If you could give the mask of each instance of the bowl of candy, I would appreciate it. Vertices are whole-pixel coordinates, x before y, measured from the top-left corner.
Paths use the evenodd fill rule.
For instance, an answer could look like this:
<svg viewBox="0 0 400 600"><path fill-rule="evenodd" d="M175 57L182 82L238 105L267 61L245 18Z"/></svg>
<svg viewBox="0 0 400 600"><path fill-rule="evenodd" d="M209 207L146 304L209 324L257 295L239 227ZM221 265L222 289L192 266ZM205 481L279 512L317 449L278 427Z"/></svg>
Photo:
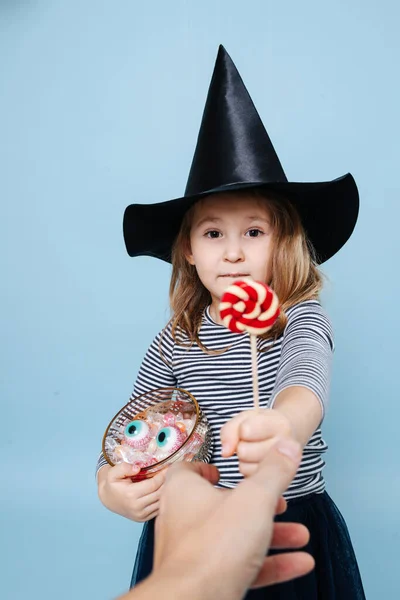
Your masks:
<svg viewBox="0 0 400 600"><path fill-rule="evenodd" d="M141 480L151 477L164 468L178 461L198 461L207 462L213 443L211 431L207 420L193 395L183 389L170 387L152 390L133 399L124 406L110 422L103 436L102 447L105 458L111 466L121 462L126 462L141 468L137 475L132 476L132 480Z"/></svg>

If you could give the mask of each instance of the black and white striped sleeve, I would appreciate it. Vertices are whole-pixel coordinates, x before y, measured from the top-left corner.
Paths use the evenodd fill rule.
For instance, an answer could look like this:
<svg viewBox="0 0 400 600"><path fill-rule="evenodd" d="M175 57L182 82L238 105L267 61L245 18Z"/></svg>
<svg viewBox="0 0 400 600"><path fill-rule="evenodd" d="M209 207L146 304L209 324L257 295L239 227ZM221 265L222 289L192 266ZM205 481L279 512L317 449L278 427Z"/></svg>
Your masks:
<svg viewBox="0 0 400 600"><path fill-rule="evenodd" d="M173 353L174 341L171 335L171 327L169 325L162 331L155 338L148 349L140 367L132 395L131 399L137 396L153 389L165 387L175 387L176 381L173 372ZM98 458L96 469L96 478L100 468L108 464L102 451Z"/></svg>
<svg viewBox="0 0 400 600"><path fill-rule="evenodd" d="M164 330L157 335L151 344L141 364L135 384L132 396L133 398L150 390L165 387L174 387L176 383L176 379L173 372L173 357L174 341L171 334L171 325L169 324Z"/></svg>
<svg viewBox="0 0 400 600"><path fill-rule="evenodd" d="M323 420L328 401L332 360L334 348L333 334L330 321L318 301L307 301L290 308L287 312L288 321L283 336L282 351L274 387L269 405L272 408L278 394L283 390L292 386L299 386L308 388L315 394L321 403Z"/></svg>

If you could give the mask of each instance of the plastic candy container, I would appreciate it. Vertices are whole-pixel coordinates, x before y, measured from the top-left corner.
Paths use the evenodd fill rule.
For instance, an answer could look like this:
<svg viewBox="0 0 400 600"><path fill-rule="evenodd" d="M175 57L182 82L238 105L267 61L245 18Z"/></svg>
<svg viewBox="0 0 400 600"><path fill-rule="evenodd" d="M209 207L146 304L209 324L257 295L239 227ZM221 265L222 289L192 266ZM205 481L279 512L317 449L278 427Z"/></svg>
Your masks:
<svg viewBox="0 0 400 600"><path fill-rule="evenodd" d="M141 470L137 475L132 477L133 481L152 477L162 469L179 460L191 461L196 460L206 462L211 452L213 442L211 431L206 418L201 411L195 398L187 391L177 388L160 388L146 393L132 400L121 409L109 424L103 437L102 447L106 459L111 466L123 461L140 466Z"/></svg>

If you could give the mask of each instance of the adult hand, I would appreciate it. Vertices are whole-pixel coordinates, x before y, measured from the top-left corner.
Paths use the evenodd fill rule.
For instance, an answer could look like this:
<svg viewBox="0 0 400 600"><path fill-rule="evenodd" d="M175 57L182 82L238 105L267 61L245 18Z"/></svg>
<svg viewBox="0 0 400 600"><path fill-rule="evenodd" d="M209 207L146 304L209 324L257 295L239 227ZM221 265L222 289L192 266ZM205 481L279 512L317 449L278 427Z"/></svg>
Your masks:
<svg viewBox="0 0 400 600"><path fill-rule="evenodd" d="M305 552L284 553L266 557L269 548L295 549L304 546L310 537L308 531L303 525L291 523L274 523L273 518L277 507L284 508L281 494L288 486L295 474L301 459L301 447L296 441L278 439L270 449L256 472L243 481L232 491L224 492L214 487L219 475L215 467L198 463L181 463L170 468L167 474L160 505L160 512L156 522L154 568L152 575L119 600L143 600L152 599L162 591L164 600L215 600L240 600L250 587L261 587L286 581L307 574L314 566L314 559Z"/></svg>
<svg viewBox="0 0 400 600"><path fill-rule="evenodd" d="M224 493L212 486L219 480L216 468L199 463L177 465L167 473L166 482L160 505L160 513L156 523L155 570L184 575L189 563L193 567L194 575L198 570L200 581L203 577L205 598L241 598L249 587L261 587L289 580L307 573L314 567L314 560L309 554L302 552L284 553L266 557L269 548L300 548L308 542L309 534L304 525L289 523L274 523L273 518L281 495L287 488L295 474L301 458L301 446L292 440L278 440L270 449L256 472L238 485L235 490Z"/></svg>
<svg viewBox="0 0 400 600"><path fill-rule="evenodd" d="M162 593L164 600L241 600L249 587L261 587L290 580L308 573L314 568L314 559L305 552L287 552L266 557L269 548L286 549L302 548L308 541L310 535L303 525L292 523L274 523L273 518L277 508L282 511L285 504L281 495L295 475L301 458L301 445L290 439L276 439L256 472L243 481L232 491L224 492L215 488L219 476L217 468L200 463L181 463L170 468L167 473L160 504L160 512L156 522L154 566L153 574L119 600L152 600Z"/></svg>

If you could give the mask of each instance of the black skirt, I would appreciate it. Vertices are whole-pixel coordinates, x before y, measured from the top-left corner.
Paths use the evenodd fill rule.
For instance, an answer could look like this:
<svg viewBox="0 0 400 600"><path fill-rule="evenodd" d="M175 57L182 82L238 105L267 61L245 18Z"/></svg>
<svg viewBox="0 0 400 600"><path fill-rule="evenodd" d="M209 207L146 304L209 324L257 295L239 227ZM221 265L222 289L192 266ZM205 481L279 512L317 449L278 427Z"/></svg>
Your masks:
<svg viewBox="0 0 400 600"><path fill-rule="evenodd" d="M356 559L347 527L341 514L328 494L324 492L289 501L287 511L282 515L277 516L275 520L281 522L296 522L304 524L310 530L310 541L304 549L314 557L316 564L315 569L307 575L289 582L249 591L245 597L248 600L366 600ZM154 540L154 520L145 523L140 540L131 582L131 588L149 575L152 569Z"/></svg>

